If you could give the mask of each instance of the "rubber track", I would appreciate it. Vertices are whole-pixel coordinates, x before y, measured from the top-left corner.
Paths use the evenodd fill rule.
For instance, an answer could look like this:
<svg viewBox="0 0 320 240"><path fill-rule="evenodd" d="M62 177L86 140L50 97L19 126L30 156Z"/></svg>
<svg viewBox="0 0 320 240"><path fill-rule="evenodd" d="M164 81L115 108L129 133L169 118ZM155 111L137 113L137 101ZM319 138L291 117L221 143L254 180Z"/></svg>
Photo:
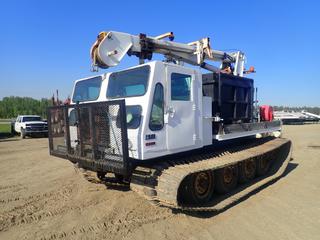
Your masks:
<svg viewBox="0 0 320 240"><path fill-rule="evenodd" d="M131 189L144 197L153 203L161 206L188 211L220 211L234 204L251 193L271 182L281 177L285 170L289 162L291 155L291 141L283 138L276 138L268 141L261 140L239 147L234 147L222 152L214 153L206 153L178 160L174 162L169 161L149 167L137 167L133 174L130 185ZM247 159L270 158L274 159L271 168L266 176L257 178L247 184L241 185L235 190L225 195L216 197L209 203L203 206L187 205L179 205L178 200L178 190L181 183L185 177L193 173L209 170L216 170L226 166L238 163Z"/></svg>

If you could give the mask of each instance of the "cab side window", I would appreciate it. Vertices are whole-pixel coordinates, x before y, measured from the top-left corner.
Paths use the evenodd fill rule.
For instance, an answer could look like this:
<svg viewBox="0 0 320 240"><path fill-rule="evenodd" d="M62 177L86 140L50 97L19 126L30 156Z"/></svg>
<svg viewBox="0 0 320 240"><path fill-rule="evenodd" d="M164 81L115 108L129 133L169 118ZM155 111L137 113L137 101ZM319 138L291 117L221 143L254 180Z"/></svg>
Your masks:
<svg viewBox="0 0 320 240"><path fill-rule="evenodd" d="M150 118L149 125L150 130L156 131L162 129L164 125L164 92L162 84L158 83L157 83L155 87L151 112Z"/></svg>
<svg viewBox="0 0 320 240"><path fill-rule="evenodd" d="M172 73L171 76L171 100L180 101L190 101L191 83L191 76L189 75L177 73Z"/></svg>

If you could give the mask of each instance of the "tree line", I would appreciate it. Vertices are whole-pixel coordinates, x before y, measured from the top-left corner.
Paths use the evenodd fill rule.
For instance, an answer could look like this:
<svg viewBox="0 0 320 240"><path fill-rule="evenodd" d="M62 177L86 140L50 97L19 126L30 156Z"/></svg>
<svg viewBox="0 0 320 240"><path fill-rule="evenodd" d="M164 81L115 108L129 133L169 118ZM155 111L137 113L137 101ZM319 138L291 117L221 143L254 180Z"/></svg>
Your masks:
<svg viewBox="0 0 320 240"><path fill-rule="evenodd" d="M40 115L41 117L46 118L47 113L46 112L46 108L53 105L53 99L43 98L39 100L28 97L18 97L12 96L10 97L4 97L0 102L0 118L4 118L8 119L11 118L15 118L19 115L28 114ZM316 114L320 115L320 107L306 107L308 106L299 107L275 106L272 107L276 111L296 111L298 112L304 110Z"/></svg>
<svg viewBox="0 0 320 240"><path fill-rule="evenodd" d="M1 101L0 99L0 118L8 119L12 118L16 118L19 115L38 115L44 118L46 118L47 115L46 110L47 107L52 105L52 99L49 99L43 98L39 100L28 97L19 97L12 96L8 97L4 97Z"/></svg>

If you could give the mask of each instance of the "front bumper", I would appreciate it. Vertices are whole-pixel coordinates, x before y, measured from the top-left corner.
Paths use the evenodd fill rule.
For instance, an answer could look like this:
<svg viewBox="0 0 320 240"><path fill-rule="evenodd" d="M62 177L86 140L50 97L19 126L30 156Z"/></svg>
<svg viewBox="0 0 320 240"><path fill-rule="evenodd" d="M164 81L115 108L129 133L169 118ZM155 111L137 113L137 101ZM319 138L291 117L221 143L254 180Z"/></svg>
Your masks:
<svg viewBox="0 0 320 240"><path fill-rule="evenodd" d="M25 133L30 133L28 134L37 133L48 133L48 130L26 130Z"/></svg>
<svg viewBox="0 0 320 240"><path fill-rule="evenodd" d="M25 130L25 133L29 134L36 133L48 133L48 129L47 126L36 127L32 126L27 126Z"/></svg>

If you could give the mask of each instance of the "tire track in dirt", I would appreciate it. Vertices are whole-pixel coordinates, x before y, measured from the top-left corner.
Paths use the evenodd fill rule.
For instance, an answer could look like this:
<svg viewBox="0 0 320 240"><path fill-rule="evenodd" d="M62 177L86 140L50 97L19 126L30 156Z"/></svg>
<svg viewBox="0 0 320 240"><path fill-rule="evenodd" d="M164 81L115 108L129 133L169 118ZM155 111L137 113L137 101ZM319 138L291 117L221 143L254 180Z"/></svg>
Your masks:
<svg viewBox="0 0 320 240"><path fill-rule="evenodd" d="M4 231L8 229L7 228L19 225L26 224L31 224L35 222L37 222L41 220L46 219L60 215L61 215L74 211L81 211L86 208L92 206L96 204L96 201L93 201L84 203L75 206L71 206L65 205L59 208L51 210L52 211L45 211L38 213L34 214L30 212L26 213L22 213L18 215L14 215L10 216L7 218L9 223L11 224L7 224L6 228L2 229L0 227L0 231Z"/></svg>
<svg viewBox="0 0 320 240"><path fill-rule="evenodd" d="M153 213L152 216L146 217L140 217L134 213L134 217L127 217L134 212L133 210L128 212L122 219L118 215L114 214L114 217L108 217L113 220L101 221L93 225L83 225L75 227L71 230L67 231L61 231L53 232L47 235L37 238L40 240L68 239L75 239L82 238L88 235L96 235L100 234L104 236L102 238L114 236L114 239L118 239L122 236L125 236L133 230L142 225L147 224L153 223L173 217L172 213L169 211L165 211L168 213L158 215Z"/></svg>
<svg viewBox="0 0 320 240"><path fill-rule="evenodd" d="M98 235L102 235L103 239L113 237L118 240L120 236L125 236L132 231L145 224L153 223L173 217L172 212L168 209L158 208L154 208L155 213L150 213L150 215L144 214L145 209L138 208L138 202L136 207L131 205L132 209L125 209L121 206L115 206L116 210L108 214L108 216L103 216L93 224L74 226L72 229L52 232L46 235L41 236L35 239L43 240L66 239L75 239L82 238L87 235L92 237L91 235L97 236ZM98 201L92 201L75 206L67 207L57 214L61 214L69 212L73 210L77 210L81 211L82 209L102 203L108 204L109 199L105 199ZM88 181L93 184L101 185L105 185L105 182L98 179L95 174L89 171L79 171L79 173ZM90 192L90 189L86 190ZM116 209L119 208L118 211Z"/></svg>
<svg viewBox="0 0 320 240"><path fill-rule="evenodd" d="M4 193L5 192L13 190L11 189L27 188L21 184L15 184L13 185L6 185L0 186L0 193Z"/></svg>
<svg viewBox="0 0 320 240"><path fill-rule="evenodd" d="M19 147L15 149L15 151L5 149L1 148L0 150L0 154L3 155L8 155L6 156L13 155L20 155L21 153L25 153L24 154L28 151L40 151L47 150L47 146L40 146L35 145L35 146L31 148L30 146L24 147L26 146L19 146Z"/></svg>
<svg viewBox="0 0 320 240"><path fill-rule="evenodd" d="M66 201L70 196L76 192L75 189L76 184L69 183L71 184L66 184L67 186L57 191L53 191L42 194L38 194L30 196L26 198L22 198L18 197L10 199L6 202L10 202L12 200L17 201L21 201L23 203L9 210L0 213L0 231L4 231L13 226L24 224L29 224L33 222L38 221L44 218L58 215L69 210L65 209L65 205L61 203ZM64 207L60 208L57 208L57 202ZM46 209L52 207L52 210L43 211L43 209Z"/></svg>
<svg viewBox="0 0 320 240"><path fill-rule="evenodd" d="M12 185L0 186L0 196L5 196L9 194L15 193L15 194L21 191L29 189L27 187L22 185L23 184L15 184L17 185ZM0 204L5 204L16 201L20 200L20 198L19 196L15 196L15 197L4 198L0 198Z"/></svg>
<svg viewBox="0 0 320 240"><path fill-rule="evenodd" d="M9 200L6 202L11 202L9 201L14 200L18 201L19 200L24 201L24 203L22 205L15 207L9 211L8 212L14 211L25 208L27 206L31 204L36 203L42 200L53 197L57 198L59 196L63 197L61 196L67 195L73 191L73 190L70 185L69 187L64 187L58 191L54 191L48 192L41 194L37 194L26 197L15 197L6 199Z"/></svg>

